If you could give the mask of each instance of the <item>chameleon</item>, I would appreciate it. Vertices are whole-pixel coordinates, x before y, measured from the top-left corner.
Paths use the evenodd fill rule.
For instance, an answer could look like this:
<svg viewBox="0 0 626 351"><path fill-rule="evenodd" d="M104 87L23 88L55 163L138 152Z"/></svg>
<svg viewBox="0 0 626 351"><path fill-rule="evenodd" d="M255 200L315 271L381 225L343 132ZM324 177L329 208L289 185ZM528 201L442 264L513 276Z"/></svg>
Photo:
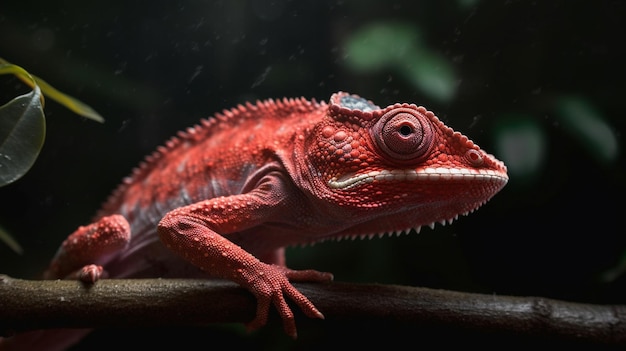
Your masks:
<svg viewBox="0 0 626 351"><path fill-rule="evenodd" d="M277 310L286 333L295 338L298 333L289 300L310 318L325 318L312 302L293 286L292 281L325 282L333 279L332 273L286 268L285 248L339 238L362 238L420 230L422 226L434 227L435 223L448 224L480 207L502 189L508 181L507 169L503 162L484 151L467 137L445 125L433 112L415 104L398 103L382 108L361 96L338 91L326 102L296 98L273 99L242 104L203 120L173 137L136 167L104 203L91 224L80 227L63 242L44 274L45 279L71 278L93 283L108 277L123 278L165 277L219 278L233 281L250 291L257 299L256 315L246 326L252 330L265 326L271 307Z"/></svg>

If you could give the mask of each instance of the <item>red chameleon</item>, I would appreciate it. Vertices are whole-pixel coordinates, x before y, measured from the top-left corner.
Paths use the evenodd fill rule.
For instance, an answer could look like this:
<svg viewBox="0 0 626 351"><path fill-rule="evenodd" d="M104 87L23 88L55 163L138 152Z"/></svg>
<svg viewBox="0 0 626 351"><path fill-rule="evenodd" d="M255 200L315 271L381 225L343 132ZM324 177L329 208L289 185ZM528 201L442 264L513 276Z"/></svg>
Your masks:
<svg viewBox="0 0 626 351"><path fill-rule="evenodd" d="M96 282L99 278L192 277L213 277L231 280L248 289L258 300L256 318L246 325L253 329L265 325L271 305L277 309L288 335L297 337L293 313L285 300L292 300L308 317L323 318L322 313L292 285L292 281L330 281L332 274L312 270L296 271L285 267L284 248L291 245L312 243L338 237L370 237L377 234L402 232L439 222L445 224L478 208L504 187L508 180L507 171L503 163L481 149L465 136L444 125L432 112L412 104L400 103L381 108L360 96L340 92L331 96L329 104L301 99L266 100L225 111L172 138L137 167L111 195L90 225L79 228L65 240L45 273L47 279L74 277L87 282ZM76 333L76 337L66 339L69 344L84 333ZM36 337L24 337L37 346Z"/></svg>

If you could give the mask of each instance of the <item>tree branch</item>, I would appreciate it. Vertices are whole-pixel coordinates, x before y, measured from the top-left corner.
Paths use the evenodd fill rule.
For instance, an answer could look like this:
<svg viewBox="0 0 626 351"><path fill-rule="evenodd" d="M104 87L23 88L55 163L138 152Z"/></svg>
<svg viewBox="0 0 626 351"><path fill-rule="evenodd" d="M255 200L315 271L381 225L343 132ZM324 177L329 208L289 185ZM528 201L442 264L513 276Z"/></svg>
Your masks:
<svg viewBox="0 0 626 351"><path fill-rule="evenodd" d="M405 325L428 326L437 325L449 328L460 328L492 333L508 333L524 336L546 337L572 341L581 341L609 345L626 345L626 305L598 305L575 303L536 297L514 297L465 293L401 286L369 284L353 284L334 282L327 284L294 284L325 314L327 321L352 321L393 322ZM21 331L54 328L154 327L159 326L203 325L220 322L245 322L253 319L256 303L251 293L230 282L207 280L179 279L102 280L89 287L76 281L62 280L37 281L16 279L0 274L0 335L8 336Z"/></svg>

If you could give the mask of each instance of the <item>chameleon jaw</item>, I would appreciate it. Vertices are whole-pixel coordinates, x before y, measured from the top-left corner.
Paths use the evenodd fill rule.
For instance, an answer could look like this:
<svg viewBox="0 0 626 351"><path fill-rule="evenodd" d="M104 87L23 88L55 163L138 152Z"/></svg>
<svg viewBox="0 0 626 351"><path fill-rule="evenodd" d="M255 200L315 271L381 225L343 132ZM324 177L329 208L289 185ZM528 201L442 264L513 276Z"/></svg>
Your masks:
<svg viewBox="0 0 626 351"><path fill-rule="evenodd" d="M418 234L419 234L424 227L428 227L432 230L434 230L437 223L443 226L450 224L459 219L459 216L466 216L478 209L476 208L454 216L448 219L436 221L427 224L414 226L410 226L405 229L383 231L367 233L362 233L339 235L332 235L317 239L309 244L320 242L332 241L355 240L370 240L376 238L381 238L386 236L390 237L395 236L407 235L413 231Z"/></svg>
<svg viewBox="0 0 626 351"><path fill-rule="evenodd" d="M334 177L328 181L329 187L333 189L346 190L361 185L378 181L412 181L416 180L423 181L443 180L484 181L496 181L504 183L508 182L508 177L499 172L493 170L460 168L428 167L419 170L411 169L400 169L390 170L372 171L362 174L351 174L340 178Z"/></svg>

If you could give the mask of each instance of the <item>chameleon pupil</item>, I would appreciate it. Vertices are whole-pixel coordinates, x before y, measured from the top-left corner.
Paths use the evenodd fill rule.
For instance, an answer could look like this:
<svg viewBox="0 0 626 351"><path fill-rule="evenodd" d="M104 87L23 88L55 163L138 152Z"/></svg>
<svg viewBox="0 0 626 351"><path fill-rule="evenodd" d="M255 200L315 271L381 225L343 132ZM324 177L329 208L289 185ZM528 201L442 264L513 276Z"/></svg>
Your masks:
<svg viewBox="0 0 626 351"><path fill-rule="evenodd" d="M405 126L401 126L399 130L400 134L402 134L404 136L409 136L413 131L411 127L404 125Z"/></svg>

